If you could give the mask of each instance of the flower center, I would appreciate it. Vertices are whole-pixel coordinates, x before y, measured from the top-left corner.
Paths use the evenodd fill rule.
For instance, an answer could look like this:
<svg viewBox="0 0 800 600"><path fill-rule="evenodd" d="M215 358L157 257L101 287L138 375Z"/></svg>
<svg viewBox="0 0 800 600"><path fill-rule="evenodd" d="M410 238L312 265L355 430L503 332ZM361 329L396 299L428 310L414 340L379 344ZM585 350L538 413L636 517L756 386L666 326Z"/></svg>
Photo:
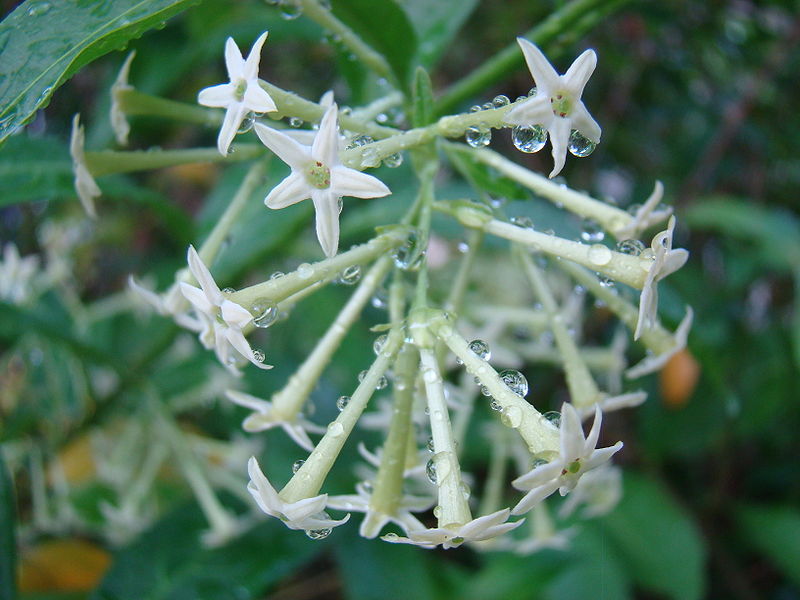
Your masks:
<svg viewBox="0 0 800 600"><path fill-rule="evenodd" d="M567 117L570 113L573 107L573 100L571 96L564 91L555 93L550 99L551 107L554 115L561 117Z"/></svg>
<svg viewBox="0 0 800 600"><path fill-rule="evenodd" d="M237 101L243 101L244 97L247 87L247 81L243 79L239 79L236 83L234 87L234 96Z"/></svg>
<svg viewBox="0 0 800 600"><path fill-rule="evenodd" d="M569 474L575 474L579 472L581 468L581 464L580 459L577 459L565 467L562 471L562 476Z"/></svg>
<svg viewBox="0 0 800 600"><path fill-rule="evenodd" d="M309 184L318 189L328 189L330 186L330 169L321 162L319 161L313 161L306 171L306 177Z"/></svg>

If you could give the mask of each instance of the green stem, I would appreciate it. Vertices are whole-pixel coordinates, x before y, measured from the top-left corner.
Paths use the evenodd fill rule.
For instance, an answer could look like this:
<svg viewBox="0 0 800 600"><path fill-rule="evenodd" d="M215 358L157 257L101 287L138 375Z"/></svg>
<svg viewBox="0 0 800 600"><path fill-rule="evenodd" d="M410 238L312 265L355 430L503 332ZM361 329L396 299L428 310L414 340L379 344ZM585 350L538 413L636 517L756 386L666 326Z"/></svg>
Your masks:
<svg viewBox="0 0 800 600"><path fill-rule="evenodd" d="M266 148L259 144L239 144L232 146L233 152L226 156L222 156L216 148L201 148L174 150L151 149L144 151L113 151L85 152L87 166L94 177L99 177L112 174L127 173L194 163L228 163L239 162L253 159L266 154Z"/></svg>
<svg viewBox="0 0 800 600"><path fill-rule="evenodd" d="M208 108L193 104L171 100L144 93L132 88L116 91L116 98L122 110L126 115L133 116L139 115L159 117L171 120L187 122L210 127L219 126L222 122L223 113L218 110Z"/></svg>

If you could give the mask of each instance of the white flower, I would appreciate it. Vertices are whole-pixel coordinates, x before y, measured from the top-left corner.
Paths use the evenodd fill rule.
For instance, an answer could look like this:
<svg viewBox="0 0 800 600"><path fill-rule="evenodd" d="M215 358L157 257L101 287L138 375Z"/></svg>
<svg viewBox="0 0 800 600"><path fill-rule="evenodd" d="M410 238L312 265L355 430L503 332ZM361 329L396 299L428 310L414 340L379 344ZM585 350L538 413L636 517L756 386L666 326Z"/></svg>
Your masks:
<svg viewBox="0 0 800 600"><path fill-rule="evenodd" d="M319 433L325 433L325 429L310 422L297 415L294 420L289 421L281 416L275 414L272 403L248 394L233 390L227 390L225 394L227 398L236 404L250 409L255 412L244 419L242 426L244 430L250 432L258 432L280 426L289 437L304 449L310 452L314 450L314 445L308 436L306 432Z"/></svg>
<svg viewBox="0 0 800 600"><path fill-rule="evenodd" d="M0 299L16 304L24 302L31 293L31 281L37 273L39 260L38 256L32 255L22 258L15 244L8 242L3 249L3 258L0 264Z"/></svg>
<svg viewBox="0 0 800 600"><path fill-rule="evenodd" d="M308 198L312 199L316 213L316 232L324 253L329 257L335 256L338 248L339 232L339 199L343 196L362 198L374 198L390 194L390 190L377 178L343 166L340 162L338 154L339 140L337 119L338 109L333 103L324 114L312 146L302 145L287 135L260 124L255 125L256 134L266 146L291 167L291 174L276 186L265 198L265 204L271 209L280 209Z"/></svg>
<svg viewBox="0 0 800 600"><path fill-rule="evenodd" d="M204 328L203 322L187 313L189 307L179 285L175 283L163 294L159 294L140 284L131 274L128 279L129 290L133 293L134 297L143 301L156 311L159 315L172 317L178 325L195 333L201 332Z"/></svg>
<svg viewBox="0 0 800 600"><path fill-rule="evenodd" d="M397 505L392 515L376 511L370 504L371 495L362 482L356 485L357 494L328 497L327 506L334 509L341 510L364 512L365 517L360 526L359 533L362 537L371 539L377 536L381 530L390 521L402 527L405 532L423 530L424 526L417 518L412 515L410 511L426 511L436 502L434 498L404 495L397 501Z"/></svg>
<svg viewBox="0 0 800 600"><path fill-rule="evenodd" d="M129 72L132 61L135 56L136 52L132 51L125 60L111 89L111 95L112 99L110 113L111 126L118 144L123 146L127 145L130 128L123 109L120 102L119 94L124 91L132 90L133 88L128 82Z"/></svg>
<svg viewBox="0 0 800 600"><path fill-rule="evenodd" d="M660 181L656 181L653 191L646 201L637 209L631 221L623 227L619 228L614 231L615 236L619 239L638 239L641 234L650 227L662 222L672 214L673 208L669 207L658 209L660 203L662 199L664 190L663 185Z"/></svg>
<svg viewBox="0 0 800 600"><path fill-rule="evenodd" d="M407 543L427 548L431 548L441 545L445 549L454 548L468 542L476 542L490 539L503 534L521 525L525 519L514 522L506 522L511 510L507 508L472 520L462 525L456 524L449 526L427 529L413 530L408 532L408 537L400 537L395 534L388 534L380 538L385 541L396 543Z"/></svg>
<svg viewBox="0 0 800 600"><path fill-rule="evenodd" d="M648 356L625 372L627 378L636 378L660 370L669 360L673 356L686 347L687 342L693 319L693 311L691 307L687 306L685 315L675 332L673 336L673 345L667 350L659 354Z"/></svg>
<svg viewBox="0 0 800 600"><path fill-rule="evenodd" d="M202 330L199 337L206 348L215 348L217 356L223 365L235 372L236 355L230 351L233 350L261 369L273 368L257 360L242 331L253 319L252 314L240 305L226 298L215 282L208 269L202 262L194 248L190 245L188 253L188 260L190 271L200 285L200 289L183 282L179 284L182 293L193 306L202 324Z"/></svg>
<svg viewBox="0 0 800 600"><path fill-rule="evenodd" d="M605 465L583 475L572 493L570 493L559 509L558 514L561 519L566 518L573 514L578 507L584 505L582 512L582 518L592 518L607 514L615 508L622 496L622 472L619 467Z"/></svg>
<svg viewBox="0 0 800 600"><path fill-rule="evenodd" d="M83 126L80 125L80 115L76 114L73 119L70 146L70 151L73 163L73 168L75 176L74 183L77 194L87 214L92 218L96 218L96 212L93 200L101 195L101 191L92 176L86 164L84 149L85 136Z"/></svg>
<svg viewBox="0 0 800 600"><path fill-rule="evenodd" d="M639 338L643 330L652 327L657 319L658 295L656 283L681 268L688 259L689 253L684 249L672 249L673 233L676 221L674 216L672 216L665 231L658 233L653 239L651 245L654 257L641 292L639 307L639 315L634 335L634 341Z"/></svg>
<svg viewBox="0 0 800 600"><path fill-rule="evenodd" d="M536 94L511 110L505 117L508 124L530 126L538 125L549 132L551 142L554 167L549 176L553 177L561 171L564 165L571 131L576 130L595 144L599 142L602 130L589 113L580 99L584 88L596 65L597 58L594 50L586 50L573 63L564 75L558 74L541 51L535 45L523 38L517 38L530 72L536 84Z"/></svg>
<svg viewBox="0 0 800 600"><path fill-rule="evenodd" d="M599 407L603 413L619 410L625 408L631 408L641 405L647 399L647 393L640 390L639 391L616 395L602 394L601 398L595 403L588 406L577 408L580 418L584 420L595 413L596 407Z"/></svg>
<svg viewBox="0 0 800 600"><path fill-rule="evenodd" d="M255 42L246 60L242 56L238 47L232 38L226 39L225 52L225 62L230 82L206 88L198 93L198 103L205 106L226 108L226 113L218 137L217 146L221 155L227 155L229 147L247 113L263 113L275 111L277 106L267 92L259 86L258 75L261 49L269 32L264 32Z"/></svg>
<svg viewBox="0 0 800 600"><path fill-rule="evenodd" d="M596 405L594 422L588 436L584 437L579 414L571 404L564 403L561 414L560 435L560 450L558 456L549 462L536 466L530 471L511 482L514 487L527 493L513 509L513 514L518 515L526 513L537 504L559 489L562 496L573 489L582 475L608 461L612 455L622 448L622 442L617 442L614 446L598 449L596 447L598 441L602 419L601 409Z"/></svg>
<svg viewBox="0 0 800 600"><path fill-rule="evenodd" d="M311 531L331 528L343 524L349 519L349 515L340 520L330 519L324 512L327 500L327 494L324 494L290 503L283 501L264 475L255 457L251 457L248 462L248 471L250 478L247 488L262 511L283 521L285 525L291 529Z"/></svg>

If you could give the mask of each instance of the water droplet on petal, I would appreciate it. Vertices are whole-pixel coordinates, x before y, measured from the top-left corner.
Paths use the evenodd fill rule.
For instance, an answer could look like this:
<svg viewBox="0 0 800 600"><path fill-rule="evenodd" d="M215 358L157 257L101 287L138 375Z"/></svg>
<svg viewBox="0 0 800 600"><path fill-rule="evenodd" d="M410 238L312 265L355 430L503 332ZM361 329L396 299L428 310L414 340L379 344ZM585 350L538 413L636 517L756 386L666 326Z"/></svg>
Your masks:
<svg viewBox="0 0 800 600"><path fill-rule="evenodd" d="M361 277L361 269L360 265L352 265L345 268L340 274L338 278L338 282L347 285L353 285L359 281Z"/></svg>
<svg viewBox="0 0 800 600"><path fill-rule="evenodd" d="M289 121L289 125L294 128L298 128L302 127L304 123L303 119L302 119L298 117L290 117Z"/></svg>
<svg viewBox="0 0 800 600"><path fill-rule="evenodd" d="M374 140L371 136L367 135L357 135L351 139L349 143L346 147L347 151L348 150L360 147L374 142Z"/></svg>
<svg viewBox="0 0 800 600"><path fill-rule="evenodd" d="M261 351L256 349L252 351L253 358L254 360L259 363L263 363L265 359L265 354Z"/></svg>
<svg viewBox="0 0 800 600"><path fill-rule="evenodd" d="M596 147L596 143L592 141L576 130L572 130L568 142L568 148L569 152L578 157L585 157L591 154Z"/></svg>
<svg viewBox="0 0 800 600"><path fill-rule="evenodd" d="M539 125L535 125L531 127L523 126L515 126L512 130L512 141L515 147L519 150L526 153L534 153L539 151L545 146L547 139L547 131Z"/></svg>
<svg viewBox="0 0 800 600"><path fill-rule="evenodd" d="M523 415L522 410L519 406L511 405L504 408L501 413L501 422L505 425L512 428L518 428L522 421Z"/></svg>
<svg viewBox="0 0 800 600"><path fill-rule="evenodd" d="M275 271L277 272L273 272L270 276L270 280L274 280L284 276L284 273L280 271Z"/></svg>
<svg viewBox="0 0 800 600"><path fill-rule="evenodd" d="M243 134L248 132L252 130L254 126L256 118L254 113L250 110L244 117L237 131L238 134Z"/></svg>
<svg viewBox="0 0 800 600"><path fill-rule="evenodd" d="M432 453L436 451L435 450L434 441L432 437L429 437L427 443L427 447L428 451Z"/></svg>
<svg viewBox="0 0 800 600"><path fill-rule="evenodd" d="M488 146L491 140L491 130L487 128L483 128L473 125L465 129L465 137L467 144L473 148L478 148Z"/></svg>
<svg viewBox="0 0 800 600"><path fill-rule="evenodd" d="M333 530L330 528L323 528L325 529L310 530L306 530L305 533L308 538L312 540L320 540L324 539L328 537Z"/></svg>
<svg viewBox="0 0 800 600"><path fill-rule="evenodd" d="M492 398L490 402L490 408L493 410L497 411L501 411L503 407L502 406L496 399Z"/></svg>

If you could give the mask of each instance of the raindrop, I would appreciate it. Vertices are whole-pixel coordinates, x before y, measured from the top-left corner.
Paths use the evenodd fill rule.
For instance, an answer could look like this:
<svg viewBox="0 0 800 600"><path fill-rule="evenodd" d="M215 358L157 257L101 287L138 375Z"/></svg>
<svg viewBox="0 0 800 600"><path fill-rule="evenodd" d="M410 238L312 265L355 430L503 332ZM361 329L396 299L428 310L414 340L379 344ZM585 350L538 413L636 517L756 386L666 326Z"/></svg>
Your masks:
<svg viewBox="0 0 800 600"><path fill-rule="evenodd" d="M494 97L492 103L495 108L499 108L507 105L511 102L507 96L501 94Z"/></svg>
<svg viewBox="0 0 800 600"><path fill-rule="evenodd" d="M343 199L342 197L338 197L337 200L337 210L340 215L343 209Z"/></svg>
<svg viewBox="0 0 800 600"><path fill-rule="evenodd" d="M440 380L440 379L436 371L432 369L427 369L423 374L423 378L426 383L431 384L435 383Z"/></svg>
<svg viewBox="0 0 800 600"><path fill-rule="evenodd" d="M431 483L436 484L437 482L437 477L435 460L435 456L429 460L426 465L426 474L428 478Z"/></svg>
<svg viewBox="0 0 800 600"><path fill-rule="evenodd" d="M478 148L488 146L491 140L491 131L492 130L473 125L465 129L465 138L468 145L474 148Z"/></svg>
<svg viewBox="0 0 800 600"><path fill-rule="evenodd" d="M536 95L537 93L537 88L535 87L531 87L527 95L528 97L532 97Z"/></svg>
<svg viewBox="0 0 800 600"><path fill-rule="evenodd" d="M280 271L275 271L277 272L273 272L270 276L270 280L274 280L284 276L284 273Z"/></svg>
<svg viewBox="0 0 800 600"><path fill-rule="evenodd" d="M402 165L403 161L403 157L401 153L395 153L388 156L383 159L383 165L389 168L396 168Z"/></svg>
<svg viewBox="0 0 800 600"><path fill-rule="evenodd" d="M516 370L512 369L508 369L503 371L499 374L505 385L514 393L522 397L526 396L529 388L528 383L523 374Z"/></svg>
<svg viewBox="0 0 800 600"><path fill-rule="evenodd" d="M298 275L301 279L308 279L313 275L314 271L313 267L308 263L302 263L297 267L297 271Z"/></svg>
<svg viewBox="0 0 800 600"><path fill-rule="evenodd" d="M312 540L320 540L324 539L328 537L333 530L330 528L323 528L325 529L310 530L306 530L305 533L308 538Z"/></svg>
<svg viewBox="0 0 800 600"><path fill-rule="evenodd" d="M560 427L561 419L561 413L557 411L549 411L542 414L542 418L546 420L550 423L556 427Z"/></svg>
<svg viewBox="0 0 800 600"><path fill-rule="evenodd" d="M596 273L598 277L599 283L604 287L610 288L615 286L614 280L600 273Z"/></svg>
<svg viewBox="0 0 800 600"><path fill-rule="evenodd" d="M588 254L589 261L593 264L600 266L609 263L612 257L612 253L609 248L602 244L594 244L589 247Z"/></svg>
<svg viewBox="0 0 800 600"><path fill-rule="evenodd" d="M432 437L429 437L427 443L427 447L428 451L432 453L436 451L435 450L434 441Z"/></svg>
<svg viewBox="0 0 800 600"><path fill-rule="evenodd" d="M485 385L481 385L480 387L480 391L483 396L487 397L491 397L491 393L489 389Z"/></svg>
<svg viewBox="0 0 800 600"><path fill-rule="evenodd" d="M333 437L337 437L341 436L344 432L344 428L342 424L337 421L332 421L328 426L328 433Z"/></svg>
<svg viewBox="0 0 800 600"><path fill-rule="evenodd" d="M27 11L27 15L31 17L39 16L45 14L50 10L51 6L50 2L45 1L39 2L32 3L29 7Z"/></svg>
<svg viewBox="0 0 800 600"><path fill-rule="evenodd" d="M640 241L636 239L626 239L618 242L615 249L620 253L632 256L639 256L645 248L644 244Z"/></svg>
<svg viewBox="0 0 800 600"><path fill-rule="evenodd" d="M263 363L265 359L265 354L261 351L257 349L254 349L252 353L253 357L254 360L259 363Z"/></svg>
<svg viewBox="0 0 800 600"><path fill-rule="evenodd" d="M227 287L222 289L222 292L226 294L232 294L236 292L237 291L233 288L231 287Z"/></svg>
<svg viewBox="0 0 800 600"><path fill-rule="evenodd" d="M384 376L382 376L377 380L376 385L376 390L380 390L385 389L388 385L388 379Z"/></svg>
<svg viewBox="0 0 800 600"><path fill-rule="evenodd" d="M345 149L349 150L363 146L374 142L372 137L368 135L358 135L351 139L351 140Z"/></svg>
<svg viewBox="0 0 800 600"><path fill-rule="evenodd" d="M572 130L569 138L568 145L569 152L578 157L585 157L591 154L596 147L596 143L587 138L578 131L576 130Z"/></svg>
<svg viewBox="0 0 800 600"><path fill-rule="evenodd" d="M336 406L339 411L342 411L348 404L350 400L350 396L343 395L338 398L336 402Z"/></svg>
<svg viewBox="0 0 800 600"><path fill-rule="evenodd" d="M294 20L301 16L303 11L301 5L292 0L282 0L279 5L281 17L286 20Z"/></svg>
<svg viewBox="0 0 800 600"><path fill-rule="evenodd" d="M482 105L482 110L490 110L494 108L494 106L492 102L487 102Z"/></svg>
<svg viewBox="0 0 800 600"><path fill-rule="evenodd" d="M384 334L375 339L373 345L373 350L376 355L380 355L380 354L385 346L388 339L388 335Z"/></svg>
<svg viewBox="0 0 800 600"><path fill-rule="evenodd" d="M540 151L546 143L547 139L547 131L539 125L535 125L531 127L523 126L515 126L512 130L512 141L515 147L519 150L526 153L534 153Z"/></svg>
<svg viewBox="0 0 800 600"><path fill-rule="evenodd" d="M479 105L474 105L470 107L469 111L472 113L480 112L482 109L483 108Z"/></svg>
<svg viewBox="0 0 800 600"><path fill-rule="evenodd" d="M347 267L340 273L339 280L342 284L349 285L353 285L359 281L361 277L361 269L360 265L352 265Z"/></svg>
<svg viewBox="0 0 800 600"><path fill-rule="evenodd" d="M502 406L496 399L492 398L491 402L490 403L490 408L493 410L497 411L501 411L503 407Z"/></svg>
<svg viewBox="0 0 800 600"><path fill-rule="evenodd" d="M416 231L411 231L405 243L396 250L394 254L394 262L396 267L403 270L412 270L419 266L424 256L424 249L421 247L419 235Z"/></svg>
<svg viewBox="0 0 800 600"><path fill-rule="evenodd" d="M302 467L305 462L305 460L301 459L295 461L292 465L292 471L293 473L297 473L300 468Z"/></svg>
<svg viewBox="0 0 800 600"><path fill-rule="evenodd" d="M254 126L256 118L254 113L250 110L244 117L238 129L237 133L242 134L246 133L252 130Z"/></svg>
<svg viewBox="0 0 800 600"><path fill-rule="evenodd" d="M470 248L468 243L465 241L460 241L457 246L457 248L458 252L464 254L468 252Z"/></svg>
<svg viewBox="0 0 800 600"><path fill-rule="evenodd" d="M385 309L388 305L388 291L384 288L378 288L372 298L371 303L374 308L381 309Z"/></svg>
<svg viewBox="0 0 800 600"><path fill-rule="evenodd" d="M462 481L460 482L459 488L465 500L469 499L471 495L471 490L469 486L466 482Z"/></svg>
<svg viewBox="0 0 800 600"><path fill-rule="evenodd" d="M469 349L480 358L487 361L491 359L491 354L489 345L484 341L479 339L475 339L468 344Z"/></svg>
<svg viewBox="0 0 800 600"><path fill-rule="evenodd" d="M266 328L273 324L277 319L279 313L277 304L272 300L264 298L256 301L252 306L252 311L257 315L254 319L253 322L256 327L262 328Z"/></svg>
<svg viewBox="0 0 800 600"><path fill-rule="evenodd" d="M505 425L512 428L518 428L521 424L523 415L520 407L512 405L504 408L501 412L501 422Z"/></svg>
<svg viewBox="0 0 800 600"><path fill-rule="evenodd" d="M302 127L304 123L303 119L302 119L298 117L291 117L289 120L289 125L294 128L298 128Z"/></svg>
<svg viewBox="0 0 800 600"><path fill-rule="evenodd" d="M587 218L583 220L581 234L581 239L586 242L590 243L594 243L603 241L605 234L601 226L596 221Z"/></svg>
<svg viewBox="0 0 800 600"><path fill-rule="evenodd" d="M534 229L534 223L529 217L525 216L515 216L510 218L510 223L518 227L525 229Z"/></svg>

